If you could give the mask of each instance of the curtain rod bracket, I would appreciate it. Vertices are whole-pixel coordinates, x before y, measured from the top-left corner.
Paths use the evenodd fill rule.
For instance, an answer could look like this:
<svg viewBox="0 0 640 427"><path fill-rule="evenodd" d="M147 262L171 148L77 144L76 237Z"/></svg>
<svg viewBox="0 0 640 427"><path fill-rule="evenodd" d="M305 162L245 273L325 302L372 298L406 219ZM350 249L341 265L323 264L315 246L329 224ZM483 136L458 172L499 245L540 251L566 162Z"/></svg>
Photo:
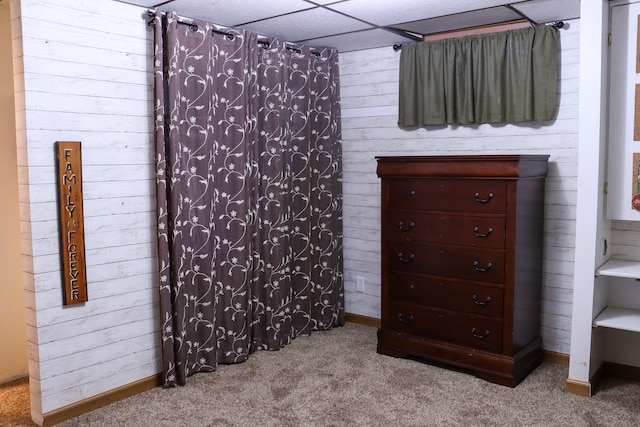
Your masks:
<svg viewBox="0 0 640 427"><path fill-rule="evenodd" d="M156 16L156 12L150 9L146 12L147 21L147 25L150 26L153 24L153 20L154 20Z"/></svg>
<svg viewBox="0 0 640 427"><path fill-rule="evenodd" d="M565 24L563 21L556 21L558 22L554 22L551 26L556 29L559 29L564 28Z"/></svg>
<svg viewBox="0 0 640 427"><path fill-rule="evenodd" d="M398 51L402 49L402 44L394 44L393 46L393 50L396 51Z"/></svg>

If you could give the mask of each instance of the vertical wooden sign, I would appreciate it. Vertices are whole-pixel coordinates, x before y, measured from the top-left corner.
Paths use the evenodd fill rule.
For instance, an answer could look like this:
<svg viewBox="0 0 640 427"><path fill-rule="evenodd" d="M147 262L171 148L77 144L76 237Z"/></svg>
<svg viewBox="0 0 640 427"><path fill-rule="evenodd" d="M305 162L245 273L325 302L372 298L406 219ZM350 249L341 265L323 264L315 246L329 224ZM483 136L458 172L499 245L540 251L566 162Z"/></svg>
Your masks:
<svg viewBox="0 0 640 427"><path fill-rule="evenodd" d="M636 45L636 73L640 73L640 15L638 15L637 20L637 26Z"/></svg>
<svg viewBox="0 0 640 427"><path fill-rule="evenodd" d="M634 141L640 141L640 84L636 84L635 87L634 111L634 128L633 137Z"/></svg>
<svg viewBox="0 0 640 427"><path fill-rule="evenodd" d="M84 233L84 227L81 162L81 143L77 141L73 142L67 142L57 141L56 145L57 161L57 175L59 198L59 214L61 238L61 257L64 291L64 304L68 305L82 303L88 301L87 290Z"/></svg>

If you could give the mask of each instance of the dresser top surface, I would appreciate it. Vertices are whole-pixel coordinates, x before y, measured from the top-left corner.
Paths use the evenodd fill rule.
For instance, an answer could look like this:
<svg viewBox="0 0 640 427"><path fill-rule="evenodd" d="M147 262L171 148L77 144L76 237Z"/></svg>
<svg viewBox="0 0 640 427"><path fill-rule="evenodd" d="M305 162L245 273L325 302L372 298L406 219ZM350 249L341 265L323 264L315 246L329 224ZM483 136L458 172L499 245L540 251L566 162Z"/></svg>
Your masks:
<svg viewBox="0 0 640 427"><path fill-rule="evenodd" d="M547 161L550 156L545 154L546 155L512 154L487 154L485 155L436 155L422 156L418 155L414 156L377 156L375 160L386 162L449 162L472 161L476 162L495 161L501 162L518 161Z"/></svg>
<svg viewBox="0 0 640 427"><path fill-rule="evenodd" d="M548 163L549 155L448 155L444 156L383 156L375 157L378 163L377 174L381 177L391 176L406 177L429 177L446 176L473 177L520 178L537 176L541 177L546 176L548 169Z"/></svg>

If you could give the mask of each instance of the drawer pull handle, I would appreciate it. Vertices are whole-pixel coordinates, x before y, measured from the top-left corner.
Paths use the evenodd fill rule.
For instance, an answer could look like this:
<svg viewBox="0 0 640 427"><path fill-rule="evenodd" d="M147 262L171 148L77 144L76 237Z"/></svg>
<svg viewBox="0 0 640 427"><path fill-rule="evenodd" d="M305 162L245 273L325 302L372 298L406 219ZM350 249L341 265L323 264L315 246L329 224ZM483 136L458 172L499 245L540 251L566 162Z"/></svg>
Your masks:
<svg viewBox="0 0 640 427"><path fill-rule="evenodd" d="M484 238L488 237L493 231L492 228L489 228L485 234L479 233L479 228L476 226L473 231L477 237Z"/></svg>
<svg viewBox="0 0 640 427"><path fill-rule="evenodd" d="M416 194L415 190L411 190L409 193L410 196L414 196Z"/></svg>
<svg viewBox="0 0 640 427"><path fill-rule="evenodd" d="M487 265L486 268L479 267L478 261L474 261L473 265L474 265L475 270L479 272L487 272L492 268L492 264L490 261Z"/></svg>
<svg viewBox="0 0 640 427"><path fill-rule="evenodd" d="M483 339L487 338L490 334L490 331L486 329L483 335L479 335L477 332L476 328L472 328L471 331L472 335L476 338L479 339Z"/></svg>
<svg viewBox="0 0 640 427"><path fill-rule="evenodd" d="M409 315L409 316L405 318L405 317L402 313L398 313L398 320L402 323L408 323L414 319L413 315Z"/></svg>
<svg viewBox="0 0 640 427"><path fill-rule="evenodd" d="M411 222L408 226L405 227L403 221L400 221L398 224L399 229L404 232L406 232L410 231L414 228L415 224L416 223Z"/></svg>
<svg viewBox="0 0 640 427"><path fill-rule="evenodd" d="M493 193L489 193L487 199L480 199L479 193L476 192L474 195L476 202L481 203L488 203L493 197L494 196Z"/></svg>
<svg viewBox="0 0 640 427"><path fill-rule="evenodd" d="M404 263L408 263L412 261L414 258L415 257L414 254L410 254L408 258L405 258L404 254L401 251L398 255L399 260Z"/></svg>
<svg viewBox="0 0 640 427"><path fill-rule="evenodd" d="M477 295L474 294L472 297L473 303L479 306L486 306L492 300L490 296L486 297L485 301L480 301L477 299Z"/></svg>

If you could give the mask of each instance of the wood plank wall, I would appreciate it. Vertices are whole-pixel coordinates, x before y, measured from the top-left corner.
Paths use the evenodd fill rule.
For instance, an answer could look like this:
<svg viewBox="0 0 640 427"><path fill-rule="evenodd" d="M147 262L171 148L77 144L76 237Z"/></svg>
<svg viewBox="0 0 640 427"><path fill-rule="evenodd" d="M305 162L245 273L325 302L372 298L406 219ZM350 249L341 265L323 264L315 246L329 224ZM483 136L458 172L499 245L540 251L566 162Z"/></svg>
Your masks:
<svg viewBox="0 0 640 427"><path fill-rule="evenodd" d="M640 261L640 243L640 222L634 221L612 221L612 227L611 242L609 242L609 249L612 257L631 260Z"/></svg>
<svg viewBox="0 0 640 427"><path fill-rule="evenodd" d="M22 233L24 253L30 369L34 415L42 414L159 373L159 330L156 282L156 262L152 90L151 30L144 23L141 8L110 1L66 0L14 0L11 4L17 91L18 139ZM63 307L62 302L54 156L53 146L56 140L82 141L86 256L89 301L84 305Z"/></svg>
<svg viewBox="0 0 640 427"><path fill-rule="evenodd" d="M349 313L380 318L380 184L376 174L376 155L494 154L505 153L550 154L549 173L546 186L545 231L544 236L543 321L542 333L544 349L569 354L572 301L578 135L578 106L579 20L571 20L567 30L561 30L561 69L559 77L559 111L557 119L551 123L433 127L413 130L401 129L397 127L398 65L400 53L389 47L340 54L340 59L344 164L344 225L346 308ZM357 277L365 278L365 292L358 292L356 286Z"/></svg>

